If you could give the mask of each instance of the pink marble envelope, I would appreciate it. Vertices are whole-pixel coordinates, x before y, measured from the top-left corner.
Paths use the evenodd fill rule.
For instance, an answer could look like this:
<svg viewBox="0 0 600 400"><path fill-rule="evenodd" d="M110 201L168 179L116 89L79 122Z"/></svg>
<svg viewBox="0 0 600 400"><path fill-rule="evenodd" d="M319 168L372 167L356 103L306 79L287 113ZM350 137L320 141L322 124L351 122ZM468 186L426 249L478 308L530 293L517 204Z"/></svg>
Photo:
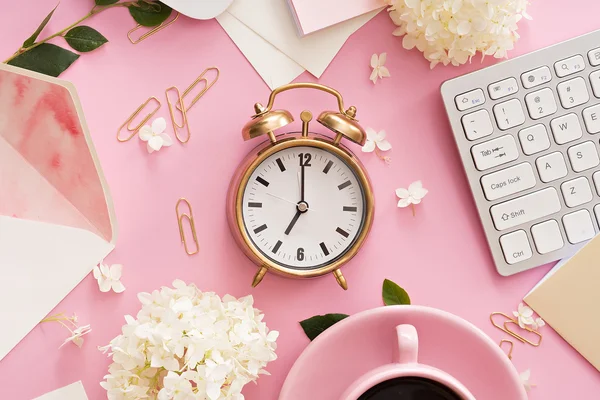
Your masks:
<svg viewBox="0 0 600 400"><path fill-rule="evenodd" d="M12 328L0 330L0 360L84 278L115 246L117 228L111 199L91 140L74 86L68 82L18 68L0 64L0 285L0 322Z"/></svg>

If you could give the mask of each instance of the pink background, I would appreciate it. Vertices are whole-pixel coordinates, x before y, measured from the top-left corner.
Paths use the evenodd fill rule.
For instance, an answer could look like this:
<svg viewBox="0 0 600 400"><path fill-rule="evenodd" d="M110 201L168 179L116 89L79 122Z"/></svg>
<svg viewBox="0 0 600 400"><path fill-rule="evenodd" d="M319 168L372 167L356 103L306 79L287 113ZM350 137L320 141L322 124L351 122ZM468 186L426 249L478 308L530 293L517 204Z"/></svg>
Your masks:
<svg viewBox="0 0 600 400"><path fill-rule="evenodd" d="M119 333L123 314L135 314L140 307L135 294L169 284L176 278L194 282L202 289L239 296L252 293L269 326L280 331L278 359L267 367L272 374L245 389L248 400L275 400L289 369L308 342L297 322L313 315L331 312L353 313L380 305L381 282L388 277L408 290L414 303L441 308L472 321L497 341L505 337L488 322L491 311L512 311L526 292L547 272L548 266L503 279L495 272L446 118L438 87L446 79L483 67L478 61L460 68L438 67L432 72L419 52L403 50L400 40L391 35L394 26L384 12L351 37L319 82L338 88L348 104L356 104L361 124L386 131L393 146L391 167L353 147L367 167L373 181L377 204L374 227L362 252L343 270L351 289L347 292L340 290L332 276L310 281L289 280L269 275L256 290L249 286L256 269L237 249L229 233L224 212L227 185L236 165L259 140L243 143L240 132L256 101L266 102L269 90L216 21L195 21L185 18L140 45L132 46L125 37L133 22L125 9L109 10L88 22L111 41L101 49L81 57L63 76L77 85L94 141L113 195L120 228L118 246L106 261L125 264L123 281L128 290L122 294L102 294L90 274L54 311L77 312L82 323L90 323L93 329L81 350L72 345L57 350L67 333L56 323L36 327L0 364L2 398L27 399L81 379L91 400L106 397L99 384L110 361L95 349ZM163 100L165 88L174 85L184 88L205 68L213 64L221 68L221 79L189 114L193 135L187 146L178 144L148 156L144 144L136 139L126 143L116 142L115 130L140 103L153 94ZM538 385L530 394L531 399L569 399L574 391L594 398L600 391L600 374L550 328L544 327L544 342L539 349L516 343L513 360L519 372L531 367L532 381ZM535 19L521 23L522 37L511 57L600 28L597 0L573 1L547 0L535 2L528 11ZM50 0L4 2L0 20L0 52L2 60L12 54L56 3ZM188 258L180 244L174 210L175 201L185 195L194 206L201 253ZM310 91L298 91L280 95L276 104L297 114L306 107L315 113L336 106L332 97ZM409 209L397 209L394 190L419 178L430 191L413 219ZM46 32L59 30L89 11L92 0L63 0ZM368 80L370 55L387 51L387 64L392 76L374 85ZM299 81L316 81L306 73ZM158 114L168 117L166 103Z"/></svg>

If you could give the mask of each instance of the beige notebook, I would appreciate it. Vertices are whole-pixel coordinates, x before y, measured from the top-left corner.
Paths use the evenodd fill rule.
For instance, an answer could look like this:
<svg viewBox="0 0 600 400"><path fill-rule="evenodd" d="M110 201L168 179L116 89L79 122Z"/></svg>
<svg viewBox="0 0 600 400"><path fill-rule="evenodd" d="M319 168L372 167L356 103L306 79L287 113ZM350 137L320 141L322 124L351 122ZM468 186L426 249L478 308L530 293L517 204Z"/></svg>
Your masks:
<svg viewBox="0 0 600 400"><path fill-rule="evenodd" d="M600 371L600 319L594 316L599 315L600 307L600 235L598 235L572 257L561 265L557 265L524 299L543 319L595 367Z"/></svg>

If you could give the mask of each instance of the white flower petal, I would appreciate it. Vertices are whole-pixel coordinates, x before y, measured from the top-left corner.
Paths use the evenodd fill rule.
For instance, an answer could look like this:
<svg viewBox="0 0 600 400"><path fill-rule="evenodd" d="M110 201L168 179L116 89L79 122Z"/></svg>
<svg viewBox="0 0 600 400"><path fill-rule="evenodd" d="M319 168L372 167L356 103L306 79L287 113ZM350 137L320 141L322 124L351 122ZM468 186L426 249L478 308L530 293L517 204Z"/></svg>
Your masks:
<svg viewBox="0 0 600 400"><path fill-rule="evenodd" d="M382 66L385 64L387 57L387 53L383 52L385 53L381 53L379 56L378 64L377 65L381 67Z"/></svg>
<svg viewBox="0 0 600 400"><path fill-rule="evenodd" d="M375 69L379 66L378 58L377 54L373 54L370 61L370 66Z"/></svg>
<svg viewBox="0 0 600 400"><path fill-rule="evenodd" d="M427 189L420 187L422 188L418 188L412 191L411 192L411 196L416 199L422 199L428 192L428 190Z"/></svg>
<svg viewBox="0 0 600 400"><path fill-rule="evenodd" d="M111 281L108 279L99 279L98 282L100 291L103 292L109 292L111 289Z"/></svg>
<svg viewBox="0 0 600 400"><path fill-rule="evenodd" d="M378 70L376 67L372 72L369 79L375 84L378 78Z"/></svg>
<svg viewBox="0 0 600 400"><path fill-rule="evenodd" d="M362 151L365 152L373 152L375 148L375 142L368 140L362 148Z"/></svg>
<svg viewBox="0 0 600 400"><path fill-rule="evenodd" d="M151 147L149 141L147 144L147 149L148 153L153 153L154 151L155 150Z"/></svg>
<svg viewBox="0 0 600 400"><path fill-rule="evenodd" d="M155 119L152 123L152 132L154 135L158 135L162 133L166 128L166 120L162 117L160 117Z"/></svg>
<svg viewBox="0 0 600 400"><path fill-rule="evenodd" d="M163 132L159 135L163 140L163 146L168 147L172 145L173 144L173 140L172 139L168 134Z"/></svg>
<svg viewBox="0 0 600 400"><path fill-rule="evenodd" d="M369 140L374 141L378 138L378 134L375 131L375 130L369 127L367 127L365 131L366 131L368 141Z"/></svg>
<svg viewBox="0 0 600 400"><path fill-rule="evenodd" d="M142 141L147 141L153 136L152 132L152 128L148 125L144 125L139 131L138 135Z"/></svg>
<svg viewBox="0 0 600 400"><path fill-rule="evenodd" d="M410 194L408 190L404 188L397 188L395 194L396 192L397 197L402 198L402 199L410 197Z"/></svg>
<svg viewBox="0 0 600 400"><path fill-rule="evenodd" d="M99 279L101 277L101 273L99 267L97 266L96 265L93 269L93 275L95 279Z"/></svg>
<svg viewBox="0 0 600 400"><path fill-rule="evenodd" d="M384 66L380 66L378 70L378 74L380 78L389 77L391 76L389 70Z"/></svg>
<svg viewBox="0 0 600 400"><path fill-rule="evenodd" d="M377 142L377 147L382 151L387 151L391 149L392 147L390 143L386 140L381 140Z"/></svg>
<svg viewBox="0 0 600 400"><path fill-rule="evenodd" d="M126 289L124 285L119 281L113 281L111 285L112 286L112 290L116 293L122 293Z"/></svg>
<svg viewBox="0 0 600 400"><path fill-rule="evenodd" d="M412 199L409 197L407 198L403 198L398 201L397 206L398 207L403 208L408 206L412 203Z"/></svg>
<svg viewBox="0 0 600 400"><path fill-rule="evenodd" d="M155 151L159 151L161 148L163 144L163 140L162 137L158 136L153 136L148 142L148 146L151 148Z"/></svg>
<svg viewBox="0 0 600 400"><path fill-rule="evenodd" d="M102 276L104 277L108 277L110 273L109 267L105 264L101 263L100 265L99 263L99 268Z"/></svg>
<svg viewBox="0 0 600 400"><path fill-rule="evenodd" d="M422 182L419 180L414 182L409 185L408 190L411 194L412 193L416 190L422 188Z"/></svg>
<svg viewBox="0 0 600 400"><path fill-rule="evenodd" d="M109 273L110 278L114 280L118 280L120 279L122 274L122 270L123 266L120 264L113 264L110 268L110 275Z"/></svg>

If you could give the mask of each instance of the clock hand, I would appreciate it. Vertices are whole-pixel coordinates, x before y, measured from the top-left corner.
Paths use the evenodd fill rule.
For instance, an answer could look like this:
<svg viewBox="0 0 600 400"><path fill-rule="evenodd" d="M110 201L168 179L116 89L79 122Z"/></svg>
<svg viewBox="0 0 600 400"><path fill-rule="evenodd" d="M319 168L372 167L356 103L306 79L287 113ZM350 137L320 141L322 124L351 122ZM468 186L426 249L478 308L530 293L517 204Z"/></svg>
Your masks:
<svg viewBox="0 0 600 400"><path fill-rule="evenodd" d="M289 234L299 218L299 216L303 213L299 210L298 209L292 220L288 226L285 231L285 235L289 235Z"/></svg>
<svg viewBox="0 0 600 400"><path fill-rule="evenodd" d="M305 168L303 163L301 166L301 198L300 200L301 202L305 202L305 198L304 200L305 194Z"/></svg>
<svg viewBox="0 0 600 400"><path fill-rule="evenodd" d="M270 196L283 201L295 205L293 206L297 206L297 203L289 200L267 192L266 194ZM310 210L315 211L314 208L311 207Z"/></svg>

